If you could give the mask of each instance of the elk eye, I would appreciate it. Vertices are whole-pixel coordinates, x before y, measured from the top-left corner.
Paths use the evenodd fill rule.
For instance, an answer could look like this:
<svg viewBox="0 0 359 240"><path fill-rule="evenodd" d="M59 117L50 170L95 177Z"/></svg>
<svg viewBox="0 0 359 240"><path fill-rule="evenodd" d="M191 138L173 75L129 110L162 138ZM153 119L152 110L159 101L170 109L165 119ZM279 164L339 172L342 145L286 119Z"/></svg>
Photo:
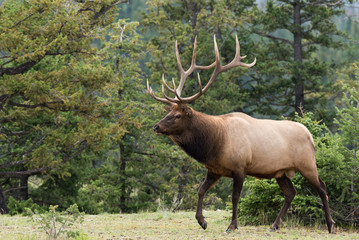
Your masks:
<svg viewBox="0 0 359 240"><path fill-rule="evenodd" d="M177 119L181 118L181 117L180 113L179 115L176 115L175 118Z"/></svg>

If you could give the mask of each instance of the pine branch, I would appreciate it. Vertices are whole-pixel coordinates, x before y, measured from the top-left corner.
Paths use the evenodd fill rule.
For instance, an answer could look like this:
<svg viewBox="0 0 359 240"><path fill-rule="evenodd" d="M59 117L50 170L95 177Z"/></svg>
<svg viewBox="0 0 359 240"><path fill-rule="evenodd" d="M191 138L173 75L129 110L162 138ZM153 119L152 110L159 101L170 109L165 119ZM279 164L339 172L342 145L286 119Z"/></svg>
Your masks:
<svg viewBox="0 0 359 240"><path fill-rule="evenodd" d="M40 14L41 12L39 9L38 11L31 14L30 14L23 19L14 24L12 27L9 28L12 29L16 27L22 23L23 22L27 20L31 17L35 15L35 14L39 12Z"/></svg>
<svg viewBox="0 0 359 240"><path fill-rule="evenodd" d="M342 0L337 0L333 1L323 0L324 1L312 2L309 1L305 4L313 6L321 6L326 7L337 6L341 4L343 4L346 2Z"/></svg>
<svg viewBox="0 0 359 240"><path fill-rule="evenodd" d="M39 173L44 172L51 169L51 167L41 167L43 168L39 168L23 171L16 171L4 172L0 172L0 177L17 177L29 175L33 175Z"/></svg>
<svg viewBox="0 0 359 240"><path fill-rule="evenodd" d="M283 38L277 37L274 36L266 33L261 32L254 30L252 32L263 37L269 38L274 40L282 42L288 44L292 46L294 46L294 43L293 42Z"/></svg>
<svg viewBox="0 0 359 240"><path fill-rule="evenodd" d="M10 167L24 164L29 161L25 159L26 156L33 152L34 149L42 143L47 136L47 134L45 135L35 143L32 145L30 149L29 149L25 152L21 153L23 160L17 161L10 161L3 163L0 164L0 169L2 169ZM12 154L10 153L10 155L14 155Z"/></svg>
<svg viewBox="0 0 359 240"><path fill-rule="evenodd" d="M64 102L60 101L56 101L43 103L28 105L30 104L26 104L16 103L10 100L8 103L11 105L19 107L28 108L30 108L45 107L52 110L55 108L50 106L47 104L60 104Z"/></svg>
<svg viewBox="0 0 359 240"><path fill-rule="evenodd" d="M0 164L0 169L6 168L19 165L23 164L27 161L25 160L21 160L19 161L10 161Z"/></svg>
<svg viewBox="0 0 359 240"><path fill-rule="evenodd" d="M79 144L81 145L78 149L74 154L67 158L62 161L58 165L53 167L49 166L47 166L39 168L31 169L24 171L14 171L4 172L0 172L0 177L13 177L28 176L44 172L48 171L52 169L56 169L56 167L70 161L82 153L88 146L86 143L86 139Z"/></svg>
<svg viewBox="0 0 359 240"><path fill-rule="evenodd" d="M30 69L39 62L42 58L38 59L40 60L33 61L29 61L22 64L14 67L4 68L0 68L0 77L4 75L5 74L10 75L14 75L18 74L23 73Z"/></svg>
<svg viewBox="0 0 359 240"><path fill-rule="evenodd" d="M113 1L110 5L104 6L97 12L95 12L95 15L93 17L93 21L95 21L107 12L112 8L117 5L124 3L128 3L130 1L128 0L119 0L121 1L116 0L118 1Z"/></svg>

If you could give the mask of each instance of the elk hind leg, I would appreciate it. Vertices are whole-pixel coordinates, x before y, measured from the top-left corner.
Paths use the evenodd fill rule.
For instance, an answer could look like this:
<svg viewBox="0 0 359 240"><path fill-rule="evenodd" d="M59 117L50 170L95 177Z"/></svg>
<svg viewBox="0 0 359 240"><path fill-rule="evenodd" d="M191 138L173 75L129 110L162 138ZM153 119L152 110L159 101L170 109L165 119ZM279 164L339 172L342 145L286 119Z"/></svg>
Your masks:
<svg viewBox="0 0 359 240"><path fill-rule="evenodd" d="M318 193L321 199L323 204L323 208L325 215L325 220L326 220L329 233L334 233L334 226L335 222L330 214L329 202L328 201L327 190L324 182L319 178L317 170L316 172L312 171L310 172L300 172L308 181L312 186Z"/></svg>
<svg viewBox="0 0 359 240"><path fill-rule="evenodd" d="M302 174L309 182L318 193L322 201L323 205L323 209L325 213L325 216L328 229L329 233L334 233L335 229L334 230L334 225L335 223L331 216L330 211L327 193L326 190L326 186L324 182L319 178L318 174L306 175L302 173Z"/></svg>
<svg viewBox="0 0 359 240"><path fill-rule="evenodd" d="M329 203L327 194L326 190L326 186L324 182L318 177L320 184L320 191L318 191L322 200L323 204L323 208L325 212L325 215L328 229L329 233L335 233L335 231L334 227L335 223L331 216L330 211Z"/></svg>
<svg viewBox="0 0 359 240"><path fill-rule="evenodd" d="M296 191L290 179L284 174L283 175L283 176L279 178L276 178L276 180L285 197L283 206L282 207L277 217L274 222L271 226L270 229L271 231L275 231L280 229L280 224L283 217L286 213L290 205L296 194Z"/></svg>
<svg viewBox="0 0 359 240"><path fill-rule="evenodd" d="M200 226L205 230L207 227L207 223L204 219L203 212L202 214L202 209L203 199L205 194L208 190L211 187L218 181L221 176L219 175L214 174L208 171L206 177L204 181L201 185L198 191L198 202L196 214L196 218Z"/></svg>

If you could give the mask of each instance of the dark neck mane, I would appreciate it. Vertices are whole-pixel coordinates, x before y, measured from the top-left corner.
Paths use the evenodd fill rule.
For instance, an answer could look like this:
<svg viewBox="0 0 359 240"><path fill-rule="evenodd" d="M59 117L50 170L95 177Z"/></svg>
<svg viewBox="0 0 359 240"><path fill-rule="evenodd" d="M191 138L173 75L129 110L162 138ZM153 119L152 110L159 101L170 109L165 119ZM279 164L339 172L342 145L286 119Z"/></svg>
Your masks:
<svg viewBox="0 0 359 240"><path fill-rule="evenodd" d="M220 154L223 143L223 131L222 126L216 117L203 114L204 113L194 112L192 117L191 122L185 131L180 135L174 135L170 136L174 142L182 148L186 153L200 162L206 164L212 159L218 158L219 153Z"/></svg>

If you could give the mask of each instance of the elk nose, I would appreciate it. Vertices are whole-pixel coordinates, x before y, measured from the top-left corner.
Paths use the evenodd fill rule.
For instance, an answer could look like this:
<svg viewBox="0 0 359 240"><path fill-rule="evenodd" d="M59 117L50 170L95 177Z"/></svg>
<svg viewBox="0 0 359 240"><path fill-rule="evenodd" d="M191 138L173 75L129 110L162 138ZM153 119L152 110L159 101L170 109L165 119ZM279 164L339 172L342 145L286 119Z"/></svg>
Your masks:
<svg viewBox="0 0 359 240"><path fill-rule="evenodd" d="M157 125L156 123L153 127L153 129L156 133L158 131L159 127L158 123Z"/></svg>

